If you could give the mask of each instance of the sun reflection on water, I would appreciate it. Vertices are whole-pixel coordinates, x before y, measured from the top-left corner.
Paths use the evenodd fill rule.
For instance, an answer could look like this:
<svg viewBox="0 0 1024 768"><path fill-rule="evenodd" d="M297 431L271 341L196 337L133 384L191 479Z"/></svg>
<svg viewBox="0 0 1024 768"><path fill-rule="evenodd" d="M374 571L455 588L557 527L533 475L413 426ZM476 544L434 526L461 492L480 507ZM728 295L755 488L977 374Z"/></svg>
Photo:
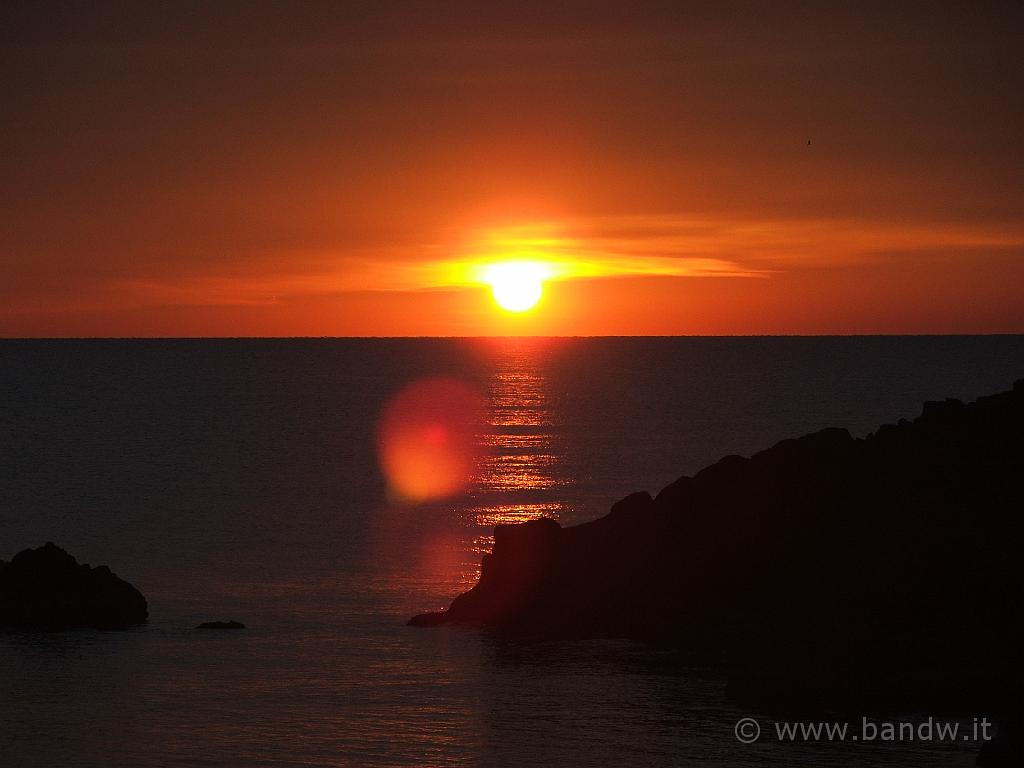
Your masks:
<svg viewBox="0 0 1024 768"><path fill-rule="evenodd" d="M557 503L511 504L477 508L477 515L476 520L479 525L491 527L498 524L512 524L525 522L542 517L551 517L556 518L564 505Z"/></svg>
<svg viewBox="0 0 1024 768"><path fill-rule="evenodd" d="M567 471L547 370L555 353L550 340L512 339L489 341L477 350L483 355L484 377L466 377L473 385L457 393L450 381L443 382L450 390L431 389L422 395L423 383L411 387L386 412L381 433L382 463L393 485L399 492L375 519L374 538L378 558L386 558L416 572L420 591L432 602L415 608L443 608L452 597L471 588L479 579L482 556L492 550L494 525L522 523L543 517L558 519L573 518L574 508L565 502L573 480ZM461 407L474 401L470 390L480 393L478 416L466 447L460 440L434 440L436 424L455 425L447 431L461 435L469 420L461 418ZM467 458L470 463L464 486L458 487Z"/></svg>
<svg viewBox="0 0 1024 768"><path fill-rule="evenodd" d="M521 523L544 517L560 519L570 510L559 497L571 481L565 470L554 419L549 382L543 368L552 353L545 340L509 339L490 342L484 351L490 374L482 390L486 396L485 416L486 428L478 435L479 459L464 507L456 511L464 524L464 557L459 574L459 591L470 589L479 579L481 558L493 549L493 529L495 525Z"/></svg>
<svg viewBox="0 0 1024 768"><path fill-rule="evenodd" d="M544 362L549 351L543 341L518 339L498 342L491 352L492 371L487 392L487 419L490 431L481 437L483 458L474 481L474 490L477 502L471 510L476 525L489 528L498 523L522 522L544 516L560 518L564 506L548 498L551 490L570 484L562 470L562 461L555 436L549 384L544 371Z"/></svg>

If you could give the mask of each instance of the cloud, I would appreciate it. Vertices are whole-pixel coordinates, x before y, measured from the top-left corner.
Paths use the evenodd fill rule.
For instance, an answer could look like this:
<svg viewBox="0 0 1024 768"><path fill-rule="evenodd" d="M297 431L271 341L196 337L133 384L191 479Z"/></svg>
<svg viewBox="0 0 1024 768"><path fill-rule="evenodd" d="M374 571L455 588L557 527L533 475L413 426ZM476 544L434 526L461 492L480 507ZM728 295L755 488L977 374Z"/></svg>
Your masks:
<svg viewBox="0 0 1024 768"><path fill-rule="evenodd" d="M553 279L568 279L637 276L704 277L769 277L774 273L794 269L867 263L883 254L1024 246L1024 227L1017 225L999 227L911 224L871 221L815 219L736 219L663 214L615 216L529 224L471 233L460 257L429 265L416 265L423 285L456 285L477 283L480 263L512 259L534 260L548 264ZM433 278L423 274L433 270Z"/></svg>
<svg viewBox="0 0 1024 768"><path fill-rule="evenodd" d="M861 265L868 266L880 260L913 259L915 254L945 253L953 258L960 252L1024 247L1024 227L1018 225L997 227L860 222L852 220L734 219L662 214L581 218L443 233L432 241L361 250L356 255L341 248L283 252L265 259L277 267L254 274L232 272L116 280L114 287L129 306L270 304L305 297L371 291L419 291L475 288L485 283L483 272L488 264L504 259L543 262L552 281L650 276L685 278L771 278L785 272Z"/></svg>

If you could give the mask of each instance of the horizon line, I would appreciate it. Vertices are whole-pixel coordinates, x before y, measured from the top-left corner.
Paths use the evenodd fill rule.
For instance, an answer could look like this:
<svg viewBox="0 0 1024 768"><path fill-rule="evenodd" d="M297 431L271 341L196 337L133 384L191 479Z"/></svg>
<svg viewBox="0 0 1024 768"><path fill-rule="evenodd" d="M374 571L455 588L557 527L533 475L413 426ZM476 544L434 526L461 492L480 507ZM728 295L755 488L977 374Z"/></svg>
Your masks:
<svg viewBox="0 0 1024 768"><path fill-rule="evenodd" d="M449 340L548 339L732 339L779 338L940 338L957 337L969 338L988 337L1024 336L1024 331L1002 331L982 333L789 333L765 334L588 334L566 335L541 334L417 335L299 335L175 336L0 336L0 342L63 341L238 341L337 340Z"/></svg>

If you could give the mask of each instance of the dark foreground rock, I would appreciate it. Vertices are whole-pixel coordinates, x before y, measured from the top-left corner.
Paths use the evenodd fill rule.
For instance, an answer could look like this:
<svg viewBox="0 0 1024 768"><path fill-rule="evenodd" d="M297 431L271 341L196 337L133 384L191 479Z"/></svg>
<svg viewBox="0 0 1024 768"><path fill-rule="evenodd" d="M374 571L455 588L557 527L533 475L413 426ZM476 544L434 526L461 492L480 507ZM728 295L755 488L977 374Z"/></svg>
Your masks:
<svg viewBox="0 0 1024 768"><path fill-rule="evenodd" d="M410 624L472 623L502 632L531 635L622 636L671 643L724 663L732 673L731 695L750 704L786 706L839 705L905 706L940 703L1004 719L1021 703L1024 585L1021 550L1024 509L1024 381L1011 390L967 404L954 400L926 403L919 418L883 426L864 439L855 439L844 429L828 429L778 444L751 457L730 456L663 489L655 498L640 492L621 500L605 518L565 529L551 519L495 528L493 553L484 556L480 582L443 612L414 617Z"/></svg>
<svg viewBox="0 0 1024 768"><path fill-rule="evenodd" d="M79 564L74 557L52 543L20 552L9 562L0 561L0 628L52 630L87 627L103 629L119 628L146 622L148 615L146 599L134 586L116 576L105 566L91 567L87 564Z"/></svg>
<svg viewBox="0 0 1024 768"><path fill-rule="evenodd" d="M202 623L195 628L197 629L208 630L223 630L244 629L246 624L232 620L229 621L212 621Z"/></svg>

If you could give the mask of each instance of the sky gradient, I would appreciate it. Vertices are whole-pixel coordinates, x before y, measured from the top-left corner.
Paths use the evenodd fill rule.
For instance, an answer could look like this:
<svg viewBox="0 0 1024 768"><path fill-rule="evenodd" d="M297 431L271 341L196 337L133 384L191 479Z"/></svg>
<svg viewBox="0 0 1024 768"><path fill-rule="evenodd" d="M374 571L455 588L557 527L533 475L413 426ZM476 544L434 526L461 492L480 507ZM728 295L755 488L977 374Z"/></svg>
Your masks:
<svg viewBox="0 0 1024 768"><path fill-rule="evenodd" d="M1016 3L907 4L715 3L710 5L522 3L496 10L482 3L365 3L70 4L5 2L0 12L4 93L0 233L0 336L328 336L345 335L923 333L1024 332L1024 4ZM518 315L503 313L472 274L477 263L524 256L564 265L535 310Z"/></svg>

